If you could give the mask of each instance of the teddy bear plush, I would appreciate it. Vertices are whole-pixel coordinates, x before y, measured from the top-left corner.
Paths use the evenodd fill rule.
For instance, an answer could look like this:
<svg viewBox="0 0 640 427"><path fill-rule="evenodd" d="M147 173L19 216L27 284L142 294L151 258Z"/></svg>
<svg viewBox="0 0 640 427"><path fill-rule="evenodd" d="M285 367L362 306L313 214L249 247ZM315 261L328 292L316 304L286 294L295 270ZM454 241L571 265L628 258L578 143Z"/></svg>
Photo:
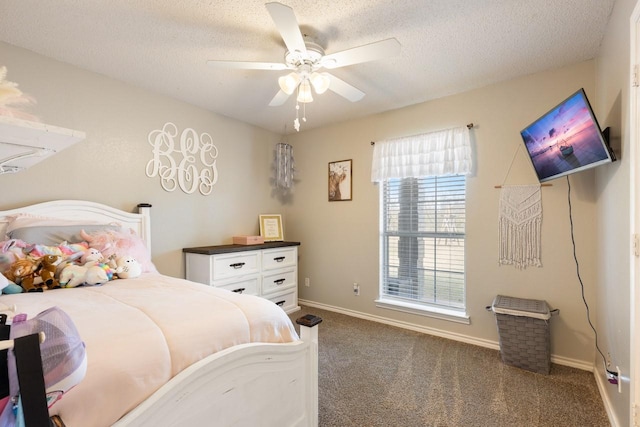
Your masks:
<svg viewBox="0 0 640 427"><path fill-rule="evenodd" d="M33 259L29 257L16 260L16 261L11 264L8 270L4 272L5 277L12 282L22 287L26 292L42 291L42 281L37 272L39 264Z"/></svg>

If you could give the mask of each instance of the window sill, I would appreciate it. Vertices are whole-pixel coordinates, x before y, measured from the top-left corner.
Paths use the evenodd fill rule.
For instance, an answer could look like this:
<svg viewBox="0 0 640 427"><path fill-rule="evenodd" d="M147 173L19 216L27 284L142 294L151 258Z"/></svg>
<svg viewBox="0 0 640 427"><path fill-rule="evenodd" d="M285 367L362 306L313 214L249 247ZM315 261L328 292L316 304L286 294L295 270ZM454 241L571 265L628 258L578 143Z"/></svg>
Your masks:
<svg viewBox="0 0 640 427"><path fill-rule="evenodd" d="M470 324L470 319L466 312L462 312L435 307L409 303L386 299L379 299L375 301L377 307L387 309L398 311L411 314L434 318L465 324Z"/></svg>

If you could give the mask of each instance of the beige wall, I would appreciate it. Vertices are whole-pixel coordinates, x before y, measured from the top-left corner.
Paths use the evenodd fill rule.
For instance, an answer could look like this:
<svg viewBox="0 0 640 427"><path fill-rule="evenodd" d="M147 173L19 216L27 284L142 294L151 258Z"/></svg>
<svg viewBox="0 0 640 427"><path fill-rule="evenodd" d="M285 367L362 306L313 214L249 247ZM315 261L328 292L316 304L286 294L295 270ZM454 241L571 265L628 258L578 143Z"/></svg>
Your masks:
<svg viewBox="0 0 640 427"><path fill-rule="evenodd" d="M494 186L502 183L516 151L522 144L519 131L582 86L595 101L594 82L595 63L590 61L561 69L535 75L354 121L289 136L294 149L298 177L293 204L286 211L287 218L294 218L287 230L287 237L301 241L300 279L310 278L310 287L300 286L300 297L306 300L373 316L379 316L468 337L479 343L494 343L498 340L494 317L484 309L497 294L546 300L561 313L551 321L553 355L565 362L591 365L594 359L593 336L586 321L580 286L576 277L569 228L566 179L553 181L553 186L543 188L542 268L529 268L524 271L497 264L498 243L497 224L499 192ZM471 121L475 124L471 133L476 155L476 173L468 179L466 270L467 302L471 325L465 325L377 308L374 302L378 295L378 216L379 206L378 187L370 182L371 141L465 125ZM571 176L573 212L578 255L587 299L595 304L597 238L593 227L596 217L594 170ZM327 202L327 162L353 158L353 201ZM506 184L537 183L532 167L521 150L516 157ZM361 296L353 296L352 282L361 284Z"/></svg>
<svg viewBox="0 0 640 427"><path fill-rule="evenodd" d="M22 91L36 98L37 103L31 111L47 124L85 131L87 139L24 172L0 176L0 209L13 208L24 204L62 198L87 199L132 211L140 201L153 204L152 215L153 258L161 273L183 276L182 247L230 243L232 235L257 233L259 213L278 211L279 202L271 196L269 178L274 144L280 139L277 135L129 85L5 44L0 42L0 64L8 68L8 80L18 83ZM162 189L158 178L147 178L144 167L151 157L151 148L147 141L148 132L163 126L169 120L181 130L188 127L211 135L219 151L218 162L219 179L211 195L186 194L179 190L167 192Z"/></svg>
<svg viewBox="0 0 640 427"><path fill-rule="evenodd" d="M618 393L617 388L604 383L603 398L608 402L618 426L630 426L630 383L628 379L631 371L630 352L631 324L630 315L632 298L630 278L630 147L629 124L630 74L630 33L629 20L637 0L617 0L607 28L597 63L596 81L598 112L603 127L611 126L612 144L620 160L612 167L599 169L597 174L598 214L598 253L599 267L596 314L599 345L606 357L610 357L611 369L615 370L618 365L623 372L622 393ZM599 379L604 379L604 368L602 358L597 354L596 361Z"/></svg>
<svg viewBox="0 0 640 427"><path fill-rule="evenodd" d="M575 273L569 231L566 179L559 179L543 189L543 267L521 271L497 264L497 212L499 192L493 185L501 184L520 142L519 130L581 86L585 88L602 123L610 126L624 121L626 90L619 96L624 77L628 9L633 0L618 0L610 28L616 28L605 40L613 67L592 61L325 128L290 135L298 173L293 197L284 204L275 198L269 183L274 145L280 136L14 47L0 42L0 57L9 70L8 78L39 101L33 110L45 123L85 131L88 139L25 172L0 177L1 209L57 198L89 199L132 211L139 201L154 204L152 228L154 262L164 274L183 276L182 247L229 243L232 235L258 232L257 214L283 212L286 239L301 241L299 281L310 278L310 287L300 286L300 298L352 312L391 319L479 343L494 344L498 339L493 316L484 309L497 293L546 300L561 313L552 319L552 352L558 361L586 366L598 361ZM375 308L374 300L378 294L378 187L370 182L371 141L464 125L472 121L476 125L471 133L477 160L476 173L468 179L467 272L467 302L472 324L465 325ZM628 189L628 167L622 162L570 177L578 258L587 298L595 312L605 349L611 349L622 365L629 365L622 352L628 351L628 310L615 306L629 297L625 290L625 250L618 240L628 239L628 228L618 221L598 221L599 214L608 219L628 208L624 189ZM157 179L145 177L144 168L151 155L146 135L168 121L211 134L220 152L218 163L220 179L211 196L163 191ZM327 163L353 158L353 202L327 202ZM533 183L536 178L522 150L516 157L506 184ZM628 397L612 396L621 420L627 420ZM352 282L361 283L361 296L353 297ZM609 291L621 291L619 296L611 297Z"/></svg>

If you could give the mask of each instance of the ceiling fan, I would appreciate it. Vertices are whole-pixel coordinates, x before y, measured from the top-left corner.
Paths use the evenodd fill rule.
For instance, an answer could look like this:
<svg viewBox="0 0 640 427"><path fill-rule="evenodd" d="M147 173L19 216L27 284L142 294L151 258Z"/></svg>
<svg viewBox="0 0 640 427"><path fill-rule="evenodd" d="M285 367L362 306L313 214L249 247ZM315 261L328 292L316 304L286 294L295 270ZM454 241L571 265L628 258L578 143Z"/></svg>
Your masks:
<svg viewBox="0 0 640 427"><path fill-rule="evenodd" d="M265 5L275 24L287 48L283 63L278 63L243 61L210 60L206 63L212 67L238 69L269 70L279 71L292 70L286 75L279 77L278 81L280 88L268 106L280 106L297 90L297 102L302 103L313 102L311 87L318 94L330 90L352 102L357 102L364 97L365 93L346 82L327 72L321 72L321 69L333 69L386 58L397 55L400 51L400 44L396 39L392 38L326 55L324 49L316 43L305 39L300 29L292 7L276 2L270 2ZM299 121L297 115L293 125L299 130ZM299 110L298 103L295 110Z"/></svg>

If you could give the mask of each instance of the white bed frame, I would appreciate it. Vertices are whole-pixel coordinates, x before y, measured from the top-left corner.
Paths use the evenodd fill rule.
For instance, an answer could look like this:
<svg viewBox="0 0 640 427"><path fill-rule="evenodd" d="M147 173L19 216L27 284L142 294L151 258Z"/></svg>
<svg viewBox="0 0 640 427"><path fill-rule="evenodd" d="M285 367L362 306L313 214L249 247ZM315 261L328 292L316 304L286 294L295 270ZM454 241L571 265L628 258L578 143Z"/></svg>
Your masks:
<svg viewBox="0 0 640 427"><path fill-rule="evenodd" d="M229 426L233 425L252 426L318 426L318 328L300 325L301 341L283 344L245 344L233 347L214 354L194 364L177 375L145 401L115 423L113 427L136 426ZM56 218L106 223L117 222L136 231L150 248L150 205L139 205L137 213L127 212L94 202L73 200L58 200L0 212L0 232L4 235L7 216L23 213Z"/></svg>

